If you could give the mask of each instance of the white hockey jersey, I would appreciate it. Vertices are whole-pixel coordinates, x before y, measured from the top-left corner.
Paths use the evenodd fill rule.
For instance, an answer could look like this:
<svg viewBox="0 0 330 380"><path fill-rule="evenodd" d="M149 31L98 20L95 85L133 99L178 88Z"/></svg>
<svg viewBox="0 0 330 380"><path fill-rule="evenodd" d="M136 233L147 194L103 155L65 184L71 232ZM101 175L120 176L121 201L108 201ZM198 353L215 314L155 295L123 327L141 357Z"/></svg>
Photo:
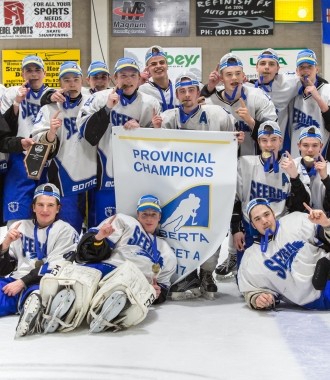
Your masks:
<svg viewBox="0 0 330 380"><path fill-rule="evenodd" d="M278 173L275 173L273 168L266 172L264 170L264 166L265 164L260 155L258 156L243 156L239 158L238 163L237 188L237 198L241 201L244 220L248 222L249 218L246 212L246 207L249 201L254 198L265 198L269 201L274 212L277 218L288 213L286 202L290 195L291 189L290 177L285 171L281 169L280 165L282 158L278 161L279 167ZM301 175L300 178L304 185L309 194L308 179Z"/></svg>
<svg viewBox="0 0 330 380"><path fill-rule="evenodd" d="M57 220L52 225L49 231L47 240L47 228L49 227L37 229L37 238L41 246L41 252L46 243L45 251L46 257L43 258L44 264L48 265L48 270L50 270L63 260L70 259L70 257L76 249L79 237L75 229L65 222L61 220ZM17 269L8 276L18 279L23 277L28 274L31 270L35 268L35 264L38 259L37 254L36 245L37 243L34 238L34 233L35 225L32 220L22 220L18 230L22 234L21 238L11 243L9 251L10 256L17 260ZM12 228L16 225L15 223Z"/></svg>
<svg viewBox="0 0 330 380"><path fill-rule="evenodd" d="M307 214L295 212L281 218L279 221L279 227L276 236L269 241L267 251L262 254L259 243L255 243L245 251L238 272L238 280L239 290L244 293L254 291L271 291L298 305L305 305L319 298L321 293L312 286L312 279L316 263L319 259L325 256L329 259L329 254L315 245L315 235L317 226L310 222Z"/></svg>
<svg viewBox="0 0 330 380"><path fill-rule="evenodd" d="M150 283L155 275L152 270L153 258L153 241L156 237L157 249L159 256L156 261L160 264L160 271L157 277L157 282L165 285L169 287L171 284L170 279L176 269L177 261L176 256L166 241L162 238L146 233L140 223L133 217L118 213L111 223L115 231L106 239L110 247L114 248L109 259L103 262L116 266L123 264L127 260L132 261L144 274ZM92 232L97 232L102 225L110 219L106 219L97 228L93 228L88 231Z"/></svg>
<svg viewBox="0 0 330 380"><path fill-rule="evenodd" d="M154 82L149 80L145 83L139 87L139 91L146 94L150 95L154 98L157 99L160 104L162 112L167 111L165 110L171 109L180 104L179 103L176 97L175 89L173 84L171 80L167 89L163 89L158 86Z"/></svg>
<svg viewBox="0 0 330 380"><path fill-rule="evenodd" d="M295 157L299 156L299 150L297 145L300 133L302 129L310 126L314 126L320 129L324 146L323 157L328 145L330 132L325 128L321 110L315 99L310 94L306 96L303 94L295 97L293 101L292 108L290 105L289 124L289 132L291 147L291 155ZM317 89L322 99L330 106L330 84L321 83Z"/></svg>
<svg viewBox="0 0 330 380"><path fill-rule="evenodd" d="M277 116L275 106L268 96L262 90L246 85L242 85L242 94L241 96L244 101L250 115L254 119L261 123L268 120L277 121ZM233 115L236 120L236 130L245 132L245 139L240 148L241 155L252 155L257 153L257 144L252 138L251 134L252 134L250 127L241 119L235 111L242 106L239 99L232 102L224 100L220 96L218 92L216 92L206 99L206 103L220 105ZM223 89L220 94L223 94Z"/></svg>
<svg viewBox="0 0 330 380"><path fill-rule="evenodd" d="M324 185L318 172L314 170L313 175L309 175L303 163L303 158L299 157L294 160L297 167L300 178L304 177L303 182L308 185L310 189L311 197L310 206L315 209L320 209L326 212L330 210L324 210L323 203L325 195L326 190ZM327 173L330 173L330 163L327 163Z"/></svg>
<svg viewBox="0 0 330 380"><path fill-rule="evenodd" d="M102 173L98 173L100 180L98 186L101 190L113 187L113 168L112 145L112 126L117 126L124 125L129 119L135 119L139 123L141 127L152 127L151 120L154 114L160 114L160 105L158 101L149 95L141 93L138 90L136 100L123 106L120 101L110 110L108 127L99 141L97 145L97 150ZM106 106L107 100L109 95L113 90L109 89L94 93L85 103L81 109L77 121L77 126L81 136L85 137L86 127L90 118L93 114ZM94 162L96 172L97 162L96 158ZM97 131L97 125L95 125L95 131Z"/></svg>
<svg viewBox="0 0 330 380"><path fill-rule="evenodd" d="M223 108L219 106L208 104L210 105L200 105L193 114L191 114L187 120L181 120L179 108L168 110L161 114L162 119L162 128L171 129L194 130L217 131L235 131L235 118Z"/></svg>
<svg viewBox="0 0 330 380"><path fill-rule="evenodd" d="M37 98L34 96L36 95L31 88L25 100L20 103L19 111L18 126L18 131L17 136L24 137L30 137L33 127L35 121L38 113L41 107L40 102L42 95L49 90L47 86L43 86L39 93ZM2 98L1 103L1 113L4 114L12 105L17 94L17 92L20 86L14 86L7 89Z"/></svg>
<svg viewBox="0 0 330 380"><path fill-rule="evenodd" d="M299 89L301 86L300 78L294 73L286 73L282 74L277 74L271 84L264 84L257 82L256 83L259 89L263 90L271 99L275 106L278 117L278 123L281 129L282 135L284 137L288 121L288 106L290 102L298 93Z"/></svg>
<svg viewBox="0 0 330 380"><path fill-rule="evenodd" d="M91 146L88 142L79 135L76 120L79 111L84 102L87 100L88 96L83 96L79 103L72 108L65 108L63 103L54 103L43 106L40 111L35 122L32 133L34 138L38 141L42 134L49 130L52 117L59 110L61 111L58 117L63 121L62 125L57 131L57 136L59 139L59 147L57 155L48 164L48 180L56 185L60 188L62 197L83 192L91 188L96 186L96 167L95 165L97 152L96 147Z"/></svg>

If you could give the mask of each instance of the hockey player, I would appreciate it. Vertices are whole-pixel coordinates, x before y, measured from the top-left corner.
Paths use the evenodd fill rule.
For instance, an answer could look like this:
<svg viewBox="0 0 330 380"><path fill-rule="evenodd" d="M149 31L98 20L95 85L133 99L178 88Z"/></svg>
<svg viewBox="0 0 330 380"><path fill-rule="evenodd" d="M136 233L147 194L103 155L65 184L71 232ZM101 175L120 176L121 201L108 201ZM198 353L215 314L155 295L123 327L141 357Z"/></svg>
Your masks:
<svg viewBox="0 0 330 380"><path fill-rule="evenodd" d="M154 116L153 121L154 127L161 127L169 129L195 130L216 131L231 131L235 132L234 119L228 112L221 107L216 105L198 105L198 99L200 96L199 83L194 74L190 72L184 72L177 77L175 83L176 91L176 95L180 104L178 108L168 110L159 115ZM173 300L178 300L197 297L201 295L201 291L207 298L213 299L215 291L217 293L217 287L213 280L212 273L216 266L218 259L218 253L216 253L201 265L200 278L198 276L197 270L195 270L178 283L172 286L170 294ZM237 134L239 143L243 141L244 137L244 133L242 132Z"/></svg>
<svg viewBox="0 0 330 380"><path fill-rule="evenodd" d="M64 89L65 102L52 103L42 107L34 124L33 135L36 140L45 143L52 144L52 152L49 158L51 158L47 170L47 179L60 188L62 197L63 210L60 213L60 218L70 223L80 234L82 227L83 220L85 213L85 194L86 190L96 185L96 169L94 164L96 157L96 149L94 148L83 139L80 138L76 124L76 120L78 113L84 102L89 97L81 95L82 79L82 72L80 67L75 62L67 61L60 66L59 77L61 88Z"/></svg>
<svg viewBox="0 0 330 380"><path fill-rule="evenodd" d="M77 125L83 138L90 144L97 147L98 188L95 192L95 204L91 207L95 209L95 219L88 222L91 227L100 224L105 218L110 216L115 213L115 200L114 185L111 142L112 126L117 126L122 125L127 129L139 127L152 127L151 120L154 114L159 114L160 108L158 101L151 96L138 91L138 86L140 75L139 68L135 61L129 58L122 58L117 61L114 70L114 77L116 81L116 88L95 93L84 105L77 120ZM96 159L94 162L96 171Z"/></svg>
<svg viewBox="0 0 330 380"><path fill-rule="evenodd" d="M297 212L276 219L274 211L267 199L261 198L254 198L247 205L246 212L253 228L258 231L258 235L253 245L248 248L243 257L238 273L238 285L249 307L253 309L268 309L274 307L281 300L290 302L307 309L330 310L330 298L328 274L321 270L324 259L328 264L329 253L325 252L316 242L321 240L327 244L330 240L330 221L322 210L314 210L307 206L309 214Z"/></svg>
<svg viewBox="0 0 330 380"><path fill-rule="evenodd" d="M98 91L101 91L110 88L111 79L110 72L107 66L104 62L100 61L92 61L88 68L86 80L89 86L89 88L82 87L81 91L82 95L90 95ZM42 96L41 103L42 106L47 104L56 103L64 103L66 100L64 92L66 90L62 88L57 90L53 89L48 89L48 91Z"/></svg>
<svg viewBox="0 0 330 380"><path fill-rule="evenodd" d="M300 78L293 72L281 74L279 72L280 67L279 64L279 58L277 52L270 48L268 48L260 52L257 59L256 70L258 74L258 79L251 81L257 89L258 87L265 92L271 99L275 106L278 118L278 123L281 129L282 136L285 136L288 119L288 106L290 102L297 94L300 87ZM290 151L290 147L285 147L285 149Z"/></svg>
<svg viewBox="0 0 330 380"><path fill-rule="evenodd" d="M282 136L285 136L288 119L288 105L290 102L296 95L300 86L300 78L294 73L279 74L279 58L277 52L270 48L268 48L261 51L257 58L256 70L258 74L258 79L249 81L256 87L265 92L267 96L269 96L274 104L278 118L278 123L281 129ZM236 252L232 248L232 244L229 244L229 254L227 258L217 269L217 279L220 280L229 277L233 274L237 274ZM220 81L220 77L217 71L210 74L209 81L207 88L212 90L212 83L216 84ZM291 147L289 143L288 146L282 146L282 151L290 151Z"/></svg>
<svg viewBox="0 0 330 380"><path fill-rule="evenodd" d="M176 269L176 257L166 241L156 235L156 230L161 217L161 206L158 198L152 195L145 195L140 198L137 205L137 219L120 213L103 221L98 227L90 229L81 239L77 250L76 261L98 269L107 277L110 272L109 285L114 279L110 276L112 271L128 261L134 264L138 269L133 272L141 271L146 279L155 288L155 298L154 303L161 303L165 301L171 283L170 279ZM118 315L122 308L117 308L117 301L124 307L126 298L130 291L134 292L134 284L129 282L127 294L123 290L123 284L128 281L123 271L122 283L118 283L115 296L107 302L103 287L98 291L104 294L102 298L99 293L95 296L98 301L97 310L93 301L89 318L91 322L91 331L98 332L110 327L120 328L121 322L110 321ZM118 310L117 314L113 315L112 309ZM103 305L99 303L101 297Z"/></svg>
<svg viewBox="0 0 330 380"><path fill-rule="evenodd" d="M258 143L262 154L258 156L243 156L239 158L238 167L236 198L231 224L231 231L233 235L234 246L237 251L238 265L242 254L253 242L253 232L250 228L248 215L245 210L248 203L253 198L260 197L268 199L277 217L283 216L289 212L298 211L304 211L303 202L309 203L310 199L310 195L308 185L303 183L303 176L300 177L296 166L291 156L287 152L287 157L279 154L283 140L279 125L273 121L266 121L260 125L258 132Z"/></svg>
<svg viewBox="0 0 330 380"><path fill-rule="evenodd" d="M16 114L19 109L18 128L16 135L25 138L29 138L32 132L33 124L40 109L40 100L47 88L44 84L45 73L44 64L41 58L37 56L30 55L25 57L22 62L22 76L25 83L21 86L15 86L8 88L2 98L1 105L1 113L4 114L11 109ZM8 165L8 171L5 179L4 188L4 221L12 221L18 219L28 219L32 216L30 207L33 197L33 195L37 182L27 177L26 170L23 162L25 155L22 153L12 153L9 158Z"/></svg>
<svg viewBox="0 0 330 380"><path fill-rule="evenodd" d="M324 80L319 80L318 73L317 59L315 53L309 49L304 49L298 53L296 63L297 67L296 71L301 81L301 86L297 95L293 101L292 107L290 107L289 124L290 128L289 133L291 148L291 154L296 158L299 154L297 144L301 129L311 126L315 126L320 129L323 139L324 145L322 155L329 160L328 146L330 133L330 111L329 107L330 101L330 84L324 83Z"/></svg>
<svg viewBox="0 0 330 380"><path fill-rule="evenodd" d="M174 86L168 76L168 64L166 55L162 47L155 45L148 49L145 58L146 69L141 74L141 78L145 83L139 86L139 91L152 96L160 102L162 112L175 107L176 103L175 91Z"/></svg>
<svg viewBox="0 0 330 380"><path fill-rule="evenodd" d="M219 79L223 84L224 88L217 90L214 86L208 90L208 85L204 86L201 94L206 97L206 103L220 105L233 115L236 120L236 129L245 132L245 139L240 148L240 155L248 155L256 154L258 149L256 144L258 128L263 121L270 120L277 121L276 108L268 96L261 90L250 86L243 83L245 75L243 71L243 65L240 58L230 53L224 56L220 59L219 70L220 70Z"/></svg>
<svg viewBox="0 0 330 380"><path fill-rule="evenodd" d="M33 215L33 219L18 221L9 229L1 245L1 253L0 264L1 274L10 273L5 277L0 278L0 286L2 290L0 293L0 316L16 314L18 310L19 298L21 304L29 293L34 290L38 289L41 278L45 273L55 267L57 263L71 258L75 250L78 242L78 236L75 230L68 224L57 218L60 208L60 196L58 188L52 184L47 183L37 187L35 191L32 205Z"/></svg>
<svg viewBox="0 0 330 380"><path fill-rule="evenodd" d="M110 88L111 86L111 79L110 72L107 65L104 62L100 61L92 61L88 68L87 75L87 81L90 87L89 92L91 94L96 93L94 92L105 90Z"/></svg>
<svg viewBox="0 0 330 380"><path fill-rule="evenodd" d="M330 212L330 179L329 175L330 171L329 163L322 156L321 152L323 145L321 133L317 127L312 126L301 129L300 133L298 147L301 157L299 157L294 160L297 166L299 174L304 177L304 183L307 183L310 189L311 197L310 205L314 208L323 210L326 214Z"/></svg>

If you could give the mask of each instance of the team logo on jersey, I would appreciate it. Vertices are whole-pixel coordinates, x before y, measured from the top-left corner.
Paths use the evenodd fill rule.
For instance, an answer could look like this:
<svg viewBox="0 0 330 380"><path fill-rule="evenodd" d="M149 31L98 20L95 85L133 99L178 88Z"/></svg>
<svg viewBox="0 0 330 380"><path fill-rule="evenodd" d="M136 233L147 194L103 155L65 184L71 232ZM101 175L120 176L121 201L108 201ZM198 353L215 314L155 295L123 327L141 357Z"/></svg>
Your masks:
<svg viewBox="0 0 330 380"><path fill-rule="evenodd" d="M175 233L183 227L209 227L210 192L209 185L200 185L188 189L181 193L174 199L164 206L162 207L161 229L173 230Z"/></svg>
<svg viewBox="0 0 330 380"><path fill-rule="evenodd" d="M9 212L17 212L19 208L19 202L11 202L9 203L8 204L8 208Z"/></svg>
<svg viewBox="0 0 330 380"><path fill-rule="evenodd" d="M285 244L281 249L274 254L271 258L264 261L264 265L269 269L277 274L277 276L285 280L287 276L286 272L291 270L293 261L300 249L304 246L305 242L301 241L293 241L295 242Z"/></svg>
<svg viewBox="0 0 330 380"><path fill-rule="evenodd" d="M116 208L114 207L105 207L105 213L106 217L112 217L110 216L115 215L116 211Z"/></svg>
<svg viewBox="0 0 330 380"><path fill-rule="evenodd" d="M294 128L295 130L299 130L299 129L311 126L316 126L314 127L320 128L320 125L317 120L313 119L313 117L312 116L307 114L296 108L294 108L293 113L293 123L295 123L296 124Z"/></svg>

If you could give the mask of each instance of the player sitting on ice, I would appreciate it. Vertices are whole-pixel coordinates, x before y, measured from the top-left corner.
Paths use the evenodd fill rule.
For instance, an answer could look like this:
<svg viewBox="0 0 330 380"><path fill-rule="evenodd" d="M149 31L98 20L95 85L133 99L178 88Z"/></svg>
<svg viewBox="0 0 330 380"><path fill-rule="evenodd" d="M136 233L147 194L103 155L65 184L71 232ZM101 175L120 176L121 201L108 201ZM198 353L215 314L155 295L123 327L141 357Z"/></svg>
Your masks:
<svg viewBox="0 0 330 380"><path fill-rule="evenodd" d="M75 230L67 223L57 218L60 207L60 197L58 188L49 182L37 187L35 191L32 206L34 216L33 219L17 221L8 231L1 245L0 266L2 274L9 273L6 277L0 278L0 316L15 314L20 310L22 313L17 328L17 335L22 336L33 331L40 307L41 301L38 291L40 281L45 274L55 268L60 263L71 258L77 246L78 236ZM23 302L24 306L22 311Z"/></svg>
<svg viewBox="0 0 330 380"><path fill-rule="evenodd" d="M138 324L146 317L149 306L153 303L160 303L165 301L170 284L170 279L176 269L176 257L166 241L156 235L156 230L161 217L161 207L158 198L152 195L145 195L140 198L137 205L137 219L120 213L103 221L98 227L90 229L82 238L77 249L76 261L101 270L104 276L99 285L99 289L91 302L91 306L87 318L91 332L99 332L111 328L116 330Z"/></svg>
<svg viewBox="0 0 330 380"><path fill-rule="evenodd" d="M276 220L274 212L268 200L263 198L254 198L247 204L247 211L252 227L257 230L258 236L253 245L246 250L241 262L238 273L238 281L239 289L243 294L248 305L253 309L267 309L272 307L281 299L309 309L330 310L330 284L328 280L330 271L329 253L320 247L321 241L329 245L330 237L330 221L322 210L313 210L306 203L305 206L310 214L295 212L284 216Z"/></svg>

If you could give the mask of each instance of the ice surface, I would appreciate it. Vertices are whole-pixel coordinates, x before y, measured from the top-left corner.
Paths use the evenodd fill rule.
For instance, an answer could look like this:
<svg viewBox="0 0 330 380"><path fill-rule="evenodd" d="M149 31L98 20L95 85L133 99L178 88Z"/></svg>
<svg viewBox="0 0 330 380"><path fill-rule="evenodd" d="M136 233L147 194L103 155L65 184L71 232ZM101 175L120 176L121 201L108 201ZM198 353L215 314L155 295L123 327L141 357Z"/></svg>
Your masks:
<svg viewBox="0 0 330 380"><path fill-rule="evenodd" d="M0 380L20 379L93 380L103 379L142 380L204 380L274 380L328 380L330 376L330 312L310 312L291 307L280 307L279 311L261 312L252 311L248 309L238 291L235 281L232 279L226 282L218 283L219 293L214 301L199 299L183 302L168 301L164 304L152 307L146 319L139 325L122 332L112 333L89 334L86 324L72 333L59 333L29 336L14 340L15 329L19 316L8 316L0 319L1 342L0 349Z"/></svg>

